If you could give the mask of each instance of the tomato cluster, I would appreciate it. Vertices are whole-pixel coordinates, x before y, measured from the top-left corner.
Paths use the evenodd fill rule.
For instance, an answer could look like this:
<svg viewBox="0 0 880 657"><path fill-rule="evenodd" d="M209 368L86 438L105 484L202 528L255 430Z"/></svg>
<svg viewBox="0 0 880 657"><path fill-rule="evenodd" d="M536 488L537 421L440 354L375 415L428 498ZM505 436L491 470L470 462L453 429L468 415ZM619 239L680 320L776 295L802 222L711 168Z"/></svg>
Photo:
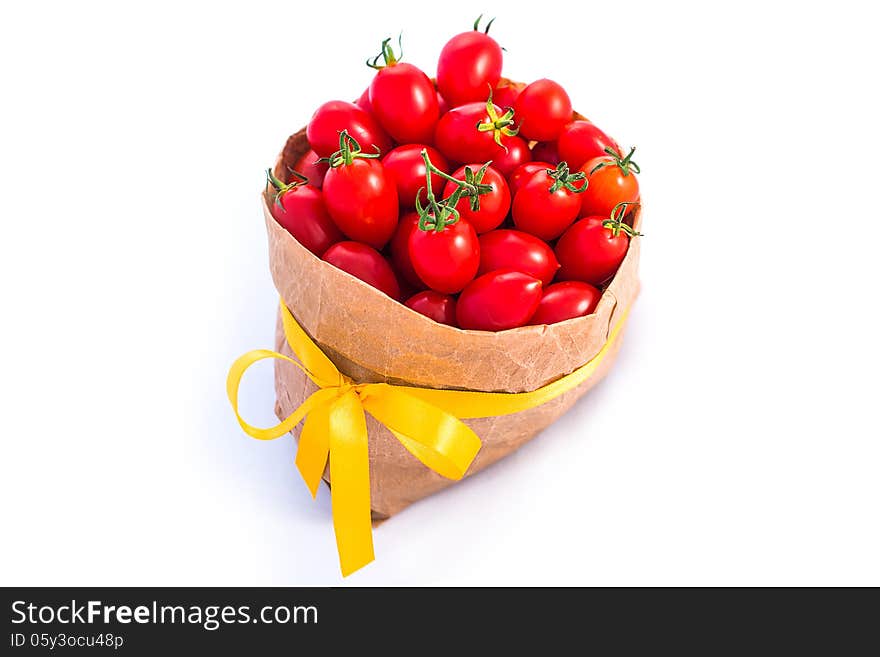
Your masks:
<svg viewBox="0 0 880 657"><path fill-rule="evenodd" d="M554 80L541 79L526 85L502 79L503 50L476 21L473 29L451 38L440 52L435 83L418 67L401 61L386 38L378 55L366 63L377 71L371 83L355 103L333 100L318 107L305 130L310 149L293 164L286 182L268 173L274 192L273 217L312 253L435 321L465 329L496 331L528 325L550 324L590 314L627 253L630 239L638 235L628 220L639 200L638 167L602 129L574 114L568 92Z"/></svg>

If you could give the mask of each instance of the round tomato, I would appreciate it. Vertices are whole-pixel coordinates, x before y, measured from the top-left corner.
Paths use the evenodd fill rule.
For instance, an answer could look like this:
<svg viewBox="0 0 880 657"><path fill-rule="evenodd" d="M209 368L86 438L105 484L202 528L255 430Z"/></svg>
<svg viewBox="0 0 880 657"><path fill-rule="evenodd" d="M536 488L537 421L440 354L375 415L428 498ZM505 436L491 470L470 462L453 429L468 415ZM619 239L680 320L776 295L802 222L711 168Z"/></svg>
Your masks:
<svg viewBox="0 0 880 657"><path fill-rule="evenodd" d="M471 169L473 182L491 186L492 190L478 196L478 209L472 209L472 197L462 197L456 205L458 211L462 220L469 222L477 233L483 233L495 229L504 221L510 208L511 198L507 184L503 176L492 166L487 166L484 171L480 164L470 164L460 168L453 173L452 177L459 180L468 180L466 169ZM443 191L443 198L448 198L455 192L458 187L456 183L448 181Z"/></svg>
<svg viewBox="0 0 880 657"><path fill-rule="evenodd" d="M535 313L529 323L533 325L552 324L574 318L588 315L594 311L601 297L601 292L595 287L587 283L576 281L563 281L545 288L540 302Z"/></svg>
<svg viewBox="0 0 880 657"><path fill-rule="evenodd" d="M492 159L499 151L503 151L507 139L516 135L512 111L504 112L490 101L488 102L473 102L453 108L441 117L437 124L434 137L434 145L452 162L486 162Z"/></svg>
<svg viewBox="0 0 880 657"><path fill-rule="evenodd" d="M333 244L345 238L328 214L324 204L322 192L312 185L307 183L304 177L294 174L294 181L285 185L268 170L267 174L270 182L276 191L270 209L275 220L306 248L319 257Z"/></svg>
<svg viewBox="0 0 880 657"><path fill-rule="evenodd" d="M515 114L520 122L519 129L522 136L530 140L545 141L557 139L565 126L572 120L573 111L569 96L560 84L548 79L540 79L526 86L518 96L514 105Z"/></svg>
<svg viewBox="0 0 880 657"><path fill-rule="evenodd" d="M411 208L415 206L416 196L420 189L426 187L426 166L420 150L425 149L433 165L444 173L449 173L449 166L445 157L434 148L420 144L408 144L403 146L399 146L388 152L381 161L386 171L395 181L400 205L404 208ZM431 182L434 189L441 189L445 181L439 174L432 173ZM425 193L423 189L421 199L425 201Z"/></svg>
<svg viewBox="0 0 880 657"><path fill-rule="evenodd" d="M518 229L548 241L556 238L577 219L581 206L579 195L586 184L584 173L571 174L563 161L551 174L546 170L541 170L535 173L520 187L513 200L512 208L513 222Z"/></svg>
<svg viewBox="0 0 880 657"><path fill-rule="evenodd" d="M439 229L418 227L410 233L409 248L410 259L417 276L430 288L443 294L454 294L463 289L475 276L479 265L480 256L478 239L473 227L466 221L460 220L454 223L446 225Z"/></svg>
<svg viewBox="0 0 880 657"><path fill-rule="evenodd" d="M557 146L560 158L568 163L572 169L579 169L587 161L597 157L605 156L609 148L615 152L620 152L617 143L591 122L584 120L576 120L565 126L557 141Z"/></svg>
<svg viewBox="0 0 880 657"><path fill-rule="evenodd" d="M391 140L372 115L368 113L353 103L341 101L329 101L320 106L313 115L306 129L307 138L312 149L321 157L329 157L337 150L341 131L346 130L361 146L366 152L373 153L377 147L382 154L391 149Z"/></svg>
<svg viewBox="0 0 880 657"><path fill-rule="evenodd" d="M370 88L369 85L355 102L356 105L368 113L372 114L372 107L370 103Z"/></svg>
<svg viewBox="0 0 880 657"><path fill-rule="evenodd" d="M635 151L634 147L625 158L613 153L587 161L580 169L589 176L589 186L581 196L581 216L588 216L592 215L608 217L619 203L633 203L639 199L639 185L635 175L640 172L638 165L630 159Z"/></svg>
<svg viewBox="0 0 880 657"><path fill-rule="evenodd" d="M399 207L396 187L394 181L386 172L381 162L369 153L362 153L357 142L344 130L339 137L340 150L332 155L329 169L324 180L323 190L325 203L330 216L343 233L350 238L380 249L385 245L395 232L398 220Z"/></svg>
<svg viewBox="0 0 880 657"><path fill-rule="evenodd" d="M565 280L579 280L598 287L615 274L627 252L630 238L640 234L622 222L625 206L621 205L612 218L596 216L588 217L577 221L560 237L555 250L557 258L561 265L559 278Z"/></svg>
<svg viewBox="0 0 880 657"><path fill-rule="evenodd" d="M378 251L363 243L351 241L344 241L331 246L323 256L323 260L346 272L383 292L393 299L399 300L400 294L399 284L390 264Z"/></svg>
<svg viewBox="0 0 880 657"><path fill-rule="evenodd" d="M404 280L415 288L420 289L425 286L414 270L409 253L409 239L412 232L418 229L419 215L415 212L409 212L401 217L396 230L390 242L391 259L397 271Z"/></svg>
<svg viewBox="0 0 880 657"><path fill-rule="evenodd" d="M508 176L518 167L525 163L529 162L532 158L531 152L526 141L518 136L508 136L503 139L504 147L500 147L496 146L495 150L490 159L492 167L499 171L504 177Z"/></svg>
<svg viewBox="0 0 880 657"><path fill-rule="evenodd" d="M444 46L439 57L436 80L439 91L452 107L485 98L488 91L496 86L500 78L503 60L502 49L494 39L487 34L492 21L487 26L485 32L478 31L479 17L473 30L454 36ZM462 158L465 162L471 158Z"/></svg>
<svg viewBox="0 0 880 657"><path fill-rule="evenodd" d="M501 269L481 275L472 282L462 291L457 303L456 314L459 326L464 329L497 331L519 327L528 323L535 311L541 299L541 281L526 274L508 269Z"/></svg>
<svg viewBox="0 0 880 657"><path fill-rule="evenodd" d="M412 64L399 62L389 44L390 38L382 42L382 53L367 64L378 70L370 86L369 98L373 114L388 134L398 143L421 143L428 142L432 139L439 112L437 94L433 84L424 72ZM384 66L378 64L379 57L384 58Z"/></svg>
<svg viewBox="0 0 880 657"><path fill-rule="evenodd" d="M535 173L542 170L552 170L556 168L556 164L552 164L542 161L532 161L519 165L508 177L508 184L512 198L514 197L524 183Z"/></svg>
<svg viewBox="0 0 880 657"><path fill-rule="evenodd" d="M324 177L328 169L328 164L325 162L320 162L319 157L313 150L309 150L298 159L294 165L293 170L305 176L310 184L319 189L322 187ZM293 182L295 177L292 177L289 182Z"/></svg>
<svg viewBox="0 0 880 657"><path fill-rule="evenodd" d="M525 86L525 83L518 83L507 80L503 80L496 87L493 92L493 102L501 108L512 108L517 98Z"/></svg>
<svg viewBox="0 0 880 657"><path fill-rule="evenodd" d="M419 313L439 323L446 324L452 326L457 326L456 315L456 302L453 296L438 293L431 290L425 290L414 295L405 301L405 305Z"/></svg>
<svg viewBox="0 0 880 657"><path fill-rule="evenodd" d="M532 159L538 161L550 162L554 168L561 160L558 151L556 142L537 142L532 149Z"/></svg>
<svg viewBox="0 0 880 657"><path fill-rule="evenodd" d="M543 241L525 232L505 229L492 231L480 236L480 263L478 276L498 269L511 269L538 278L545 286L550 284L560 266L551 247Z"/></svg>

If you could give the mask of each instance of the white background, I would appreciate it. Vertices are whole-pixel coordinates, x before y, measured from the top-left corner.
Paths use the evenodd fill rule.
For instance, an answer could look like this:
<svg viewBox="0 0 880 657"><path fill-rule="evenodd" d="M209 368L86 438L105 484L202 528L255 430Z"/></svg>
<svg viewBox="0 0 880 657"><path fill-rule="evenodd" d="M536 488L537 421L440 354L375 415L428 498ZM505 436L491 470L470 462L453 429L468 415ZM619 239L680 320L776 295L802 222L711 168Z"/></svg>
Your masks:
<svg viewBox="0 0 880 657"><path fill-rule="evenodd" d="M880 584L878 376L878 129L876 20L863 3L744 2L730 7L698 2L550 3L521 12L519 3L357 3L287 3L169 3L4 3L0 15L0 222L2 417L0 583L121 585L562 584L605 585ZM321 101L357 97L372 75L362 63L384 37L404 30L406 59L433 73L441 45L483 10L498 17L492 32L506 49L505 74L526 81L547 75L567 85L576 107L625 144L637 144L645 211L642 276L644 285L619 361L607 380L543 435L493 469L412 507L374 532L378 561L344 581L339 577L326 488L313 503L294 467L291 439L259 444L239 431L224 396L225 369L241 351L272 345L276 304L258 199L265 167ZM271 365L266 364L244 380L243 411L256 424L274 421Z"/></svg>

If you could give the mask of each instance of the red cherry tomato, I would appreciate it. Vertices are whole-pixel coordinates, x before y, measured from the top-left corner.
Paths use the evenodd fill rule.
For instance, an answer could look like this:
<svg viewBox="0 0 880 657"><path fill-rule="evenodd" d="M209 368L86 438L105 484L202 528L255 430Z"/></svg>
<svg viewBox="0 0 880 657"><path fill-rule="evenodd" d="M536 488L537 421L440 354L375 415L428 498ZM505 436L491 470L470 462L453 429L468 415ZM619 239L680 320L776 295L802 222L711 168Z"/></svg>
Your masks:
<svg viewBox="0 0 880 657"><path fill-rule="evenodd" d="M420 144L408 144L403 146L397 146L381 159L386 171L394 179L397 189L399 202L402 208L413 208L418 190L426 186L426 167L420 151L425 148L433 165L445 173L449 173L449 165L445 157L434 148ZM445 182L441 176L435 173L430 177L433 189L441 189ZM424 190L420 199L425 200Z"/></svg>
<svg viewBox="0 0 880 657"><path fill-rule="evenodd" d="M514 328L527 324L536 310L541 298L541 281L518 271L503 269L481 275L472 282L462 291L457 304L456 314L459 326L464 329L496 331Z"/></svg>
<svg viewBox="0 0 880 657"><path fill-rule="evenodd" d="M617 213L617 221L608 217L591 216L576 222L562 235L557 243L555 251L561 266L559 278L563 280L576 280L585 282L595 286L600 286L615 274L627 252L631 235L639 235L620 221L623 211Z"/></svg>
<svg viewBox="0 0 880 657"><path fill-rule="evenodd" d="M382 154L391 149L391 140L372 115L366 112L355 104L342 101L328 101L317 109L307 127L306 134L311 147L320 157L330 157L338 148L340 131L346 130L360 145L366 153L375 153L374 145Z"/></svg>
<svg viewBox="0 0 880 657"><path fill-rule="evenodd" d="M309 183L315 187L321 189L324 177L329 167L327 163L318 161L319 157L313 150L309 150L298 159L294 165L293 169L307 178ZM296 178L292 176L289 182L293 182Z"/></svg>
<svg viewBox="0 0 880 657"><path fill-rule="evenodd" d="M549 162L555 167L561 161L562 161L559 155L556 142L539 142L534 145L532 149L532 159L538 161Z"/></svg>
<svg viewBox="0 0 880 657"><path fill-rule="evenodd" d="M456 311L456 302L453 296L438 293L431 290L427 290L418 293L406 300L405 305L419 313L439 323L446 324L452 326L457 326L455 311Z"/></svg>
<svg viewBox="0 0 880 657"><path fill-rule="evenodd" d="M400 287L391 266L380 253L371 247L361 243L352 241L344 241L331 246L323 256L323 260L350 274L381 291L390 297L399 300L400 294Z"/></svg>
<svg viewBox="0 0 880 657"><path fill-rule="evenodd" d="M549 169L551 170L556 168L556 164L551 164L544 161L533 161L520 164L508 177L508 184L510 191L512 197L515 196L524 183L536 172Z"/></svg>
<svg viewBox="0 0 880 657"><path fill-rule="evenodd" d="M620 149L617 143L591 122L583 120L576 120L565 126L557 141L557 146L560 159L566 161L573 170L578 169L587 161L597 157L606 156L606 147L618 153Z"/></svg>
<svg viewBox="0 0 880 657"><path fill-rule="evenodd" d="M492 166L488 166L478 182L492 187L492 191L479 195L479 210L471 210L470 197L463 197L456 206L462 220L469 222L477 233L484 233L498 227L505 219L510 208L511 199L507 184L503 176ZM478 178L481 165L477 164L472 164L461 167L452 174L453 179L464 180L466 176L465 169L469 168ZM454 182L448 181L443 191L443 198L448 198L455 192L458 187Z"/></svg>
<svg viewBox="0 0 880 657"><path fill-rule="evenodd" d="M616 205L622 202L636 202L639 197L639 184L634 174L641 172L638 166L631 159L634 147L625 158L608 155L587 161L580 169L589 176L589 186L581 196L581 216L594 215L608 217Z"/></svg>
<svg viewBox="0 0 880 657"><path fill-rule="evenodd" d="M399 62L389 44L390 39L386 39L382 45L382 53L367 65L379 69L371 83L369 96L373 114L388 134L398 143L427 143L433 138L434 128L439 116L439 107L435 86L424 72L412 64ZM379 58L384 58L385 66L378 65Z"/></svg>
<svg viewBox="0 0 880 657"><path fill-rule="evenodd" d="M431 289L446 294L454 294L463 289L475 276L479 265L480 256L478 239L473 227L466 221L460 220L453 224L444 226L441 230L424 230L417 228L410 233L409 244L410 258L417 276Z"/></svg>
<svg viewBox="0 0 880 657"><path fill-rule="evenodd" d="M493 102L501 108L512 108L517 98L526 84L507 81L501 81L496 87L493 92Z"/></svg>
<svg viewBox="0 0 880 657"><path fill-rule="evenodd" d="M355 102L356 105L368 113L372 114L372 107L370 103L370 87L368 86L361 95Z"/></svg>
<svg viewBox="0 0 880 657"><path fill-rule="evenodd" d="M447 101L438 93L437 96L438 98L439 116L445 115L444 114L449 111L450 107Z"/></svg>
<svg viewBox="0 0 880 657"><path fill-rule="evenodd" d="M583 174L570 174L565 163L561 163L553 174L548 174L546 169L536 172L522 185L513 199L512 210L514 224L519 229L548 241L556 238L577 219L581 206L578 190L582 189L585 182Z"/></svg>
<svg viewBox="0 0 880 657"><path fill-rule="evenodd" d="M514 130L513 125L514 119L512 114L504 112L493 103L479 102L472 102L451 109L441 117L437 124L434 137L434 145L452 162L486 162L492 159L499 151L503 152L503 148L495 141L496 137L503 145L513 136Z"/></svg>
<svg viewBox="0 0 880 657"><path fill-rule="evenodd" d="M412 232L418 229L419 217L416 212L409 212L401 217L396 230L390 244L391 258L396 270L405 281L417 289L425 288L425 284L419 278L414 269L409 254L409 239Z"/></svg>
<svg viewBox="0 0 880 657"><path fill-rule="evenodd" d="M549 79L540 79L526 86L518 96L514 105L515 114L520 122L519 129L522 136L530 140L545 141L557 139L566 124L571 122L573 113L571 101L568 95L561 85Z"/></svg>
<svg viewBox="0 0 880 657"><path fill-rule="evenodd" d="M344 236L332 220L326 210L321 190L295 177L291 184L283 184L269 170L268 175L276 191L269 209L276 221L305 247L319 257L333 244L344 239Z"/></svg>
<svg viewBox="0 0 880 657"><path fill-rule="evenodd" d="M386 172L379 159L371 159L361 152L357 142L343 132L339 139L344 146L333 158L330 169L325 177L323 189L325 203L330 216L343 233L350 238L380 249L390 240L397 226L399 207L395 182Z"/></svg>
<svg viewBox="0 0 880 657"><path fill-rule="evenodd" d="M587 283L576 281L565 281L557 283L545 288L543 295L535 313L529 323L533 325L552 324L574 318L588 315L594 311L601 297L601 292L595 287Z"/></svg>
<svg viewBox="0 0 880 657"><path fill-rule="evenodd" d="M512 269L539 279L545 286L550 284L560 266L551 247L543 241L525 232L504 229L492 231L480 236L480 263L478 276L499 269Z"/></svg>
<svg viewBox="0 0 880 657"><path fill-rule="evenodd" d="M439 91L452 107L468 102L484 99L488 91L496 86L501 76L503 57L501 48L495 40L486 33L478 31L479 18L474 25L474 30L454 36L444 46L439 57L437 73L437 85ZM487 33L492 21L485 29ZM462 158L465 162L471 158Z"/></svg>
<svg viewBox="0 0 880 657"><path fill-rule="evenodd" d="M527 142L518 136L504 137L503 142L507 148L507 150L501 147L496 147L495 151L491 158L492 167L499 171L504 177L508 176L518 167L531 160L532 155Z"/></svg>

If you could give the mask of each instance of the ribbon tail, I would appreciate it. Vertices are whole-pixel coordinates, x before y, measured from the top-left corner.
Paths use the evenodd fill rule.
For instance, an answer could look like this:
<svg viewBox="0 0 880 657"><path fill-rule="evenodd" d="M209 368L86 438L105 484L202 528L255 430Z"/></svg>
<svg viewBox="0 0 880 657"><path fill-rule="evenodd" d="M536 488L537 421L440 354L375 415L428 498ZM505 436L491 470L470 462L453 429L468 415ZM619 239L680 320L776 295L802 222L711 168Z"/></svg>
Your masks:
<svg viewBox="0 0 880 657"><path fill-rule="evenodd" d="M429 468L449 479L457 480L463 477L481 447L481 441L471 429L452 414L407 393L402 388L383 384L372 384L364 389L362 396L363 405L366 410L389 429L408 451Z"/></svg>
<svg viewBox="0 0 880 657"><path fill-rule="evenodd" d="M307 417L301 433L296 456L296 465L311 494L315 499L327 462L330 448L329 429L329 420L330 404L325 403L316 406Z"/></svg>
<svg viewBox="0 0 880 657"><path fill-rule="evenodd" d="M330 406L328 416L332 513L342 574L346 577L374 560L371 519L368 439L366 423L362 405L357 393L351 390L339 398Z"/></svg>

